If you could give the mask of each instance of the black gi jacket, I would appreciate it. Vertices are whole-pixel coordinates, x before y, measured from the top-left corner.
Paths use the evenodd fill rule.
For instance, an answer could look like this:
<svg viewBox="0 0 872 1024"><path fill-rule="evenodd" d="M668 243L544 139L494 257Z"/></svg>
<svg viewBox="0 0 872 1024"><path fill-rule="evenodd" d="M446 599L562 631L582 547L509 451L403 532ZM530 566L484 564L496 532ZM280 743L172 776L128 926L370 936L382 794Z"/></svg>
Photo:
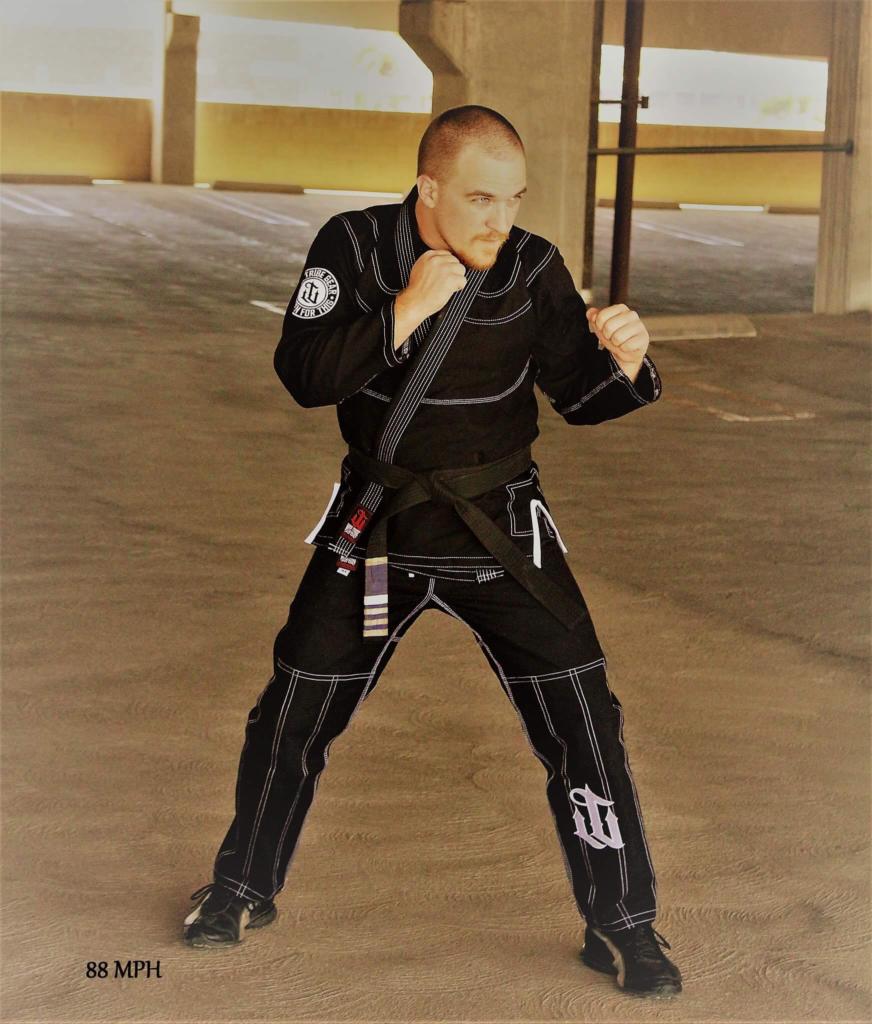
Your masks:
<svg viewBox="0 0 872 1024"><path fill-rule="evenodd" d="M569 425L596 424L625 414L659 399L662 381L648 354L634 384L588 328L583 301L555 244L514 225L467 315L436 378L399 443L394 462L414 471L471 466L490 462L533 442L539 432L535 382ZM419 236L414 209L418 189L414 187L402 202L333 215L317 234L289 304L274 359L276 373L295 400L305 408L335 404L341 433L346 442L372 456L386 408L421 337L413 334L397 352L393 347L395 299L403 286L393 228L404 207L409 218L415 261L428 249ZM395 515L389 523L389 563L422 574L481 580L503 574L498 563L450 508L428 502ZM544 543L557 541L548 516L530 510L533 498L547 508L535 460L524 474L474 500L532 558L534 530ZM341 530L365 482L345 460L341 465L339 487L310 541L328 547ZM362 559L365 541L352 552Z"/></svg>

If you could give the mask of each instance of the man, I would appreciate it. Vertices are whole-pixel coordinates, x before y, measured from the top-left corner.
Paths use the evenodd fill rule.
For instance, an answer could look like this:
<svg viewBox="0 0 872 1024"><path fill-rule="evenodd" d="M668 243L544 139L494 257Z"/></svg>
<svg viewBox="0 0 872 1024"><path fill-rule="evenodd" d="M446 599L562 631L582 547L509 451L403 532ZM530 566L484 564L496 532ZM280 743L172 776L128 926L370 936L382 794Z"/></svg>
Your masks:
<svg viewBox="0 0 872 1024"><path fill-rule="evenodd" d="M661 950L668 942L654 930L656 883L623 740L622 705L608 686L605 657L544 496L529 446L538 434L535 381L568 424L597 424L657 400L661 382L647 351L649 336L637 314L623 305L587 310L555 245L514 225L526 187L525 148L510 122L490 108L471 105L448 110L432 122L420 141L417 182L403 202L335 215L320 229L289 305L273 363L281 381L301 406L336 405L340 429L350 448L327 508L306 540L316 547L275 643L273 675L249 714L236 787L236 813L214 862L213 881L192 895L198 904L185 921L185 940L197 947L237 943L247 929L269 924L330 746L372 690L400 639L424 609L433 607L466 623L525 727L533 751L548 771L546 790L572 891L587 925L582 960L636 994L663 995L681 991L680 973Z"/></svg>

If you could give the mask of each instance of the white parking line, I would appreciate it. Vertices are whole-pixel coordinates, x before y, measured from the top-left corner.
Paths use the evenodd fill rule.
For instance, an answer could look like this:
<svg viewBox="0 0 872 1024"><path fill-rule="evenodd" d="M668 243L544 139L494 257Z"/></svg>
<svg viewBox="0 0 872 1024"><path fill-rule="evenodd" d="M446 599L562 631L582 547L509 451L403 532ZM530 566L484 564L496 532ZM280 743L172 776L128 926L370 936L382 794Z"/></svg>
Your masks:
<svg viewBox="0 0 872 1024"><path fill-rule="evenodd" d="M734 247L744 247L745 243L734 239L697 232L687 229L671 228L641 220L636 217L632 217L632 227L638 227L643 230L651 231L684 240L693 241L704 245ZM614 214L609 209L608 213L613 218Z"/></svg>
<svg viewBox="0 0 872 1024"><path fill-rule="evenodd" d="M706 412L726 422L741 422L746 423L807 420L816 418L815 412L800 411L793 413L786 412L778 414L758 415L749 416L732 412L711 406L707 406L688 398L673 395L669 398L672 403Z"/></svg>
<svg viewBox="0 0 872 1024"><path fill-rule="evenodd" d="M811 412L799 412L792 414L784 414L753 416L748 416L717 410L713 410L722 420L733 422L767 422L797 420L803 420L815 418L815 413Z"/></svg>
<svg viewBox="0 0 872 1024"><path fill-rule="evenodd" d="M4 186L0 191L0 201L30 215L39 216L46 216L50 215L68 217L73 216L71 212L45 202L31 195L19 193ZM21 204L33 204L41 209Z"/></svg>
<svg viewBox="0 0 872 1024"><path fill-rule="evenodd" d="M283 214L270 212L264 213L258 207L239 199L226 197L219 197L198 192L199 198L223 207L244 216L269 224L289 224L297 226L309 227L308 222Z"/></svg>
<svg viewBox="0 0 872 1024"><path fill-rule="evenodd" d="M641 221L634 220L632 224L642 229L656 232L680 239L697 242L705 245L725 247L744 247L744 242L719 236L703 234L685 230L671 229Z"/></svg>
<svg viewBox="0 0 872 1024"><path fill-rule="evenodd" d="M250 304L260 308L262 308L280 315L285 315L286 309L275 304L260 300L250 300Z"/></svg>

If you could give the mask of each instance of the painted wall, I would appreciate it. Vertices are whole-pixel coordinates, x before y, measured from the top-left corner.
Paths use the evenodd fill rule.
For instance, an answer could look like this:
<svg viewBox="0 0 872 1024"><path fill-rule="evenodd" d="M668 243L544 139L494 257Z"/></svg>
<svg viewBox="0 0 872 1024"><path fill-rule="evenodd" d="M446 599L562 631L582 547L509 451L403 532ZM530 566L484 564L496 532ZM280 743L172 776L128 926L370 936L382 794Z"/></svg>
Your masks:
<svg viewBox="0 0 872 1024"><path fill-rule="evenodd" d="M223 179L319 187L405 192L414 180L417 144L430 116L404 113L198 103L196 179L202 182ZM150 180L151 102L144 100L18 93L1 93L0 171L7 173L76 174L131 180ZM818 208L821 172L821 154L766 154L762 155L664 156L641 158L636 162L636 199L663 202L761 203L779 206ZM638 134L639 145L748 144L822 141L816 133L653 125L641 125ZM601 197L614 196L615 158L600 158L596 193ZM617 125L601 125L600 145L616 145Z"/></svg>
<svg viewBox="0 0 872 1024"><path fill-rule="evenodd" d="M768 153L764 154L660 155L637 158L634 177L634 199L656 202L676 202L756 204L815 210L819 207L822 166L822 153ZM758 129L716 128L694 126L638 125L637 146L813 144L823 142L823 133ZM597 183L597 198L614 197L617 157L599 157ZM599 144L603 147L617 147L619 125L603 123L600 127Z"/></svg>
<svg viewBox="0 0 872 1024"><path fill-rule="evenodd" d="M151 104L150 100L15 92L2 92L0 96L0 169L3 173L85 175L98 178L118 178L126 180L150 180Z"/></svg>
<svg viewBox="0 0 872 1024"><path fill-rule="evenodd" d="M296 184L311 187L405 192L415 178L417 144L429 121L429 115L375 111L198 103L196 177L197 181L230 180Z"/></svg>

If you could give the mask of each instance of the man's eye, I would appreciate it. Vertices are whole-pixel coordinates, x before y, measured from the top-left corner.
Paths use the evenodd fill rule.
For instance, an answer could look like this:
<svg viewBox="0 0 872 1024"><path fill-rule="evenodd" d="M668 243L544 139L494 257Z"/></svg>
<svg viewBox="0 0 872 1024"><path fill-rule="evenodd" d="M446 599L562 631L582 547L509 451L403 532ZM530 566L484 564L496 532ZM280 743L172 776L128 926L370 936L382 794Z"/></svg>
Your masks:
<svg viewBox="0 0 872 1024"><path fill-rule="evenodd" d="M478 196L480 197L476 197L476 201L479 202L485 203L489 202L489 197L483 196Z"/></svg>

